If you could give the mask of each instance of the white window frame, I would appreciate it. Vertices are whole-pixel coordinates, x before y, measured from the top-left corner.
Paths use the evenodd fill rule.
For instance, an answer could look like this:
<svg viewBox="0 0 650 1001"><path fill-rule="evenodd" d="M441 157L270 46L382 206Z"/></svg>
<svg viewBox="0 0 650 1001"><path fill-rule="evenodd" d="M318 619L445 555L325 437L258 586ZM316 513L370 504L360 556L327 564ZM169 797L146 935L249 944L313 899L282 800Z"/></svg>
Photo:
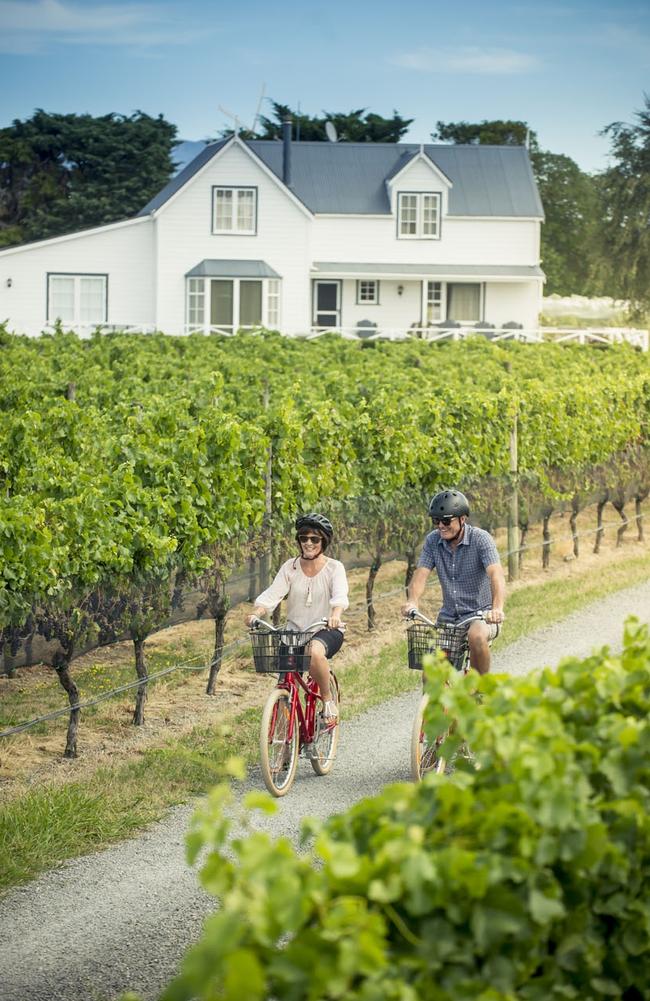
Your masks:
<svg viewBox="0 0 650 1001"><path fill-rule="evenodd" d="M257 220L258 188L253 186L243 186L215 185L212 189L212 233L216 235L234 235L255 236L257 232ZM244 195L252 197L252 212L250 226L243 227L239 225L239 216L240 198ZM230 197L229 226L219 225L217 220L220 194L228 191Z"/></svg>
<svg viewBox="0 0 650 1001"><path fill-rule="evenodd" d="M59 320L64 324L76 327L93 327L107 323L108 315L108 273L79 273L47 272L47 291L46 314L47 322L51 324ZM82 286L85 280L101 281L103 285L102 296L101 318L81 319ZM73 317L64 318L57 315L51 305L52 294L53 290L52 282L57 279L64 279L73 281Z"/></svg>
<svg viewBox="0 0 650 1001"><path fill-rule="evenodd" d="M281 283L279 279L268 279L266 282L266 291L263 287L263 304L266 299L266 326L270 329L279 330L281 321Z"/></svg>
<svg viewBox="0 0 650 1001"><path fill-rule="evenodd" d="M373 279L358 279L356 283L356 305L379 305L379 295L380 285L379 280Z"/></svg>
<svg viewBox="0 0 650 1001"><path fill-rule="evenodd" d="M186 325L189 330L202 330L205 322L205 301L206 297L205 280L202 278L187 278L186 301Z"/></svg>
<svg viewBox="0 0 650 1001"><path fill-rule="evenodd" d="M440 239L441 225L441 207L442 201L440 192L423 191L398 191L397 196L397 239ZM408 223L415 226L415 232L403 232L403 226L406 221L405 211L413 212L411 205L406 209L405 201L415 199L415 218ZM432 217L429 221L426 217L427 211L432 211Z"/></svg>
<svg viewBox="0 0 650 1001"><path fill-rule="evenodd" d="M262 312L261 327L279 330L281 318L281 300L282 284L281 279L275 279L248 277L239 277L212 275L204 277L188 277L186 281L185 302L185 328L188 333L199 332L210 333L212 328L209 321L211 288L209 284L213 279L233 282L233 315L232 334L240 328L239 318L240 310L240 281L259 281L262 285ZM273 319L274 313L277 319Z"/></svg>
<svg viewBox="0 0 650 1001"><path fill-rule="evenodd" d="M428 280L423 283L423 325L441 322L445 318L446 310L446 283L440 281ZM429 315L429 307L438 315Z"/></svg>

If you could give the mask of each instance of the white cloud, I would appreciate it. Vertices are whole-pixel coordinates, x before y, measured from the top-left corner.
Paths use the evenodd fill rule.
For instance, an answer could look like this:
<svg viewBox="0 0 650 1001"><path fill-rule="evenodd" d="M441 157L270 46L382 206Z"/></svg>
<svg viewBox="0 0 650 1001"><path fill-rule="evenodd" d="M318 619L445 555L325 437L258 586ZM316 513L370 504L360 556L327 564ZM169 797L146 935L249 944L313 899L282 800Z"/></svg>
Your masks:
<svg viewBox="0 0 650 1001"><path fill-rule="evenodd" d="M408 52L399 53L390 60L393 64L418 71L430 73L468 73L480 75L514 75L528 72L538 67L541 63L536 56L508 49L476 47L468 47L431 49L424 48Z"/></svg>
<svg viewBox="0 0 650 1001"><path fill-rule="evenodd" d="M650 42L646 26L628 24L624 25L613 23L600 23L597 28L586 32L583 38L583 45L592 45L624 52L631 52L640 51L647 54L650 49Z"/></svg>
<svg viewBox="0 0 650 1001"><path fill-rule="evenodd" d="M174 9L167 6L165 15L159 6L147 3L105 4L72 3L65 0L0 0L0 51L17 54L40 52L53 43L73 45L91 44L113 46L155 47L162 44L185 44L205 34L205 30L187 26L187 16L179 9L178 20L174 20Z"/></svg>

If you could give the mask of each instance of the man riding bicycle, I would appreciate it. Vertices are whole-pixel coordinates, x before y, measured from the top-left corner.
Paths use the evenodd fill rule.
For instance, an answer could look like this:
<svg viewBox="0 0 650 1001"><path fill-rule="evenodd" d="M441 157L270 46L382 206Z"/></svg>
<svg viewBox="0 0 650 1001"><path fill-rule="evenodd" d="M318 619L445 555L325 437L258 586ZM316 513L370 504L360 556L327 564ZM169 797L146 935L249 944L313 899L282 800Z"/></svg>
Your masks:
<svg viewBox="0 0 650 1001"><path fill-rule="evenodd" d="M431 570L435 568L442 589L443 604L438 616L438 624L447 623L457 624L478 611L484 612L484 620L471 622L467 630L471 666L483 675L490 671L490 643L498 634L500 623L504 621L505 578L494 540L489 533L468 523L469 505L466 497L459 490L449 489L440 492L432 498L428 509L435 529L427 535L414 573L408 589L408 601L403 607L404 615L417 608Z"/></svg>

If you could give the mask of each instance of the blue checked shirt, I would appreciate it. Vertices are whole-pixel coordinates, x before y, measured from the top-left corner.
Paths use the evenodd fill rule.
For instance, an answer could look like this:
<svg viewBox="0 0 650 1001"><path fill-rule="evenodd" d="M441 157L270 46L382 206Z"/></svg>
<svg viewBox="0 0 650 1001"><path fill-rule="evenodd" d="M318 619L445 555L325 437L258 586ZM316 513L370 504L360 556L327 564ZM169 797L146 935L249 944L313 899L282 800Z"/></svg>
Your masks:
<svg viewBox="0 0 650 1001"><path fill-rule="evenodd" d="M439 615L439 621L455 622L477 611L491 609L492 599L490 584L485 568L501 562L492 536L488 532L465 523L463 538L455 550L441 537L439 531L435 530L427 534L417 566L436 570L443 593L443 605Z"/></svg>

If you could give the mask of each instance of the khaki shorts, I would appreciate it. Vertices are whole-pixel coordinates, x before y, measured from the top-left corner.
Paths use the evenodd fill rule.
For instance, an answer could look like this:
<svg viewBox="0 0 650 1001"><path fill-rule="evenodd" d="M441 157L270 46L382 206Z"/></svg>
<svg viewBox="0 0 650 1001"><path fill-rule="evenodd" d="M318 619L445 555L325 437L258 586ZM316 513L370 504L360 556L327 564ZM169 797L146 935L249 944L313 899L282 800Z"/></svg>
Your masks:
<svg viewBox="0 0 650 1001"><path fill-rule="evenodd" d="M488 636L488 642L492 642L499 636L501 629L501 623L486 623L484 624L487 626L489 631ZM440 626L445 624L450 625L454 625L454 623L448 623L442 620L438 619L436 625ZM466 632L473 623L472 623L472 622L467 623Z"/></svg>

